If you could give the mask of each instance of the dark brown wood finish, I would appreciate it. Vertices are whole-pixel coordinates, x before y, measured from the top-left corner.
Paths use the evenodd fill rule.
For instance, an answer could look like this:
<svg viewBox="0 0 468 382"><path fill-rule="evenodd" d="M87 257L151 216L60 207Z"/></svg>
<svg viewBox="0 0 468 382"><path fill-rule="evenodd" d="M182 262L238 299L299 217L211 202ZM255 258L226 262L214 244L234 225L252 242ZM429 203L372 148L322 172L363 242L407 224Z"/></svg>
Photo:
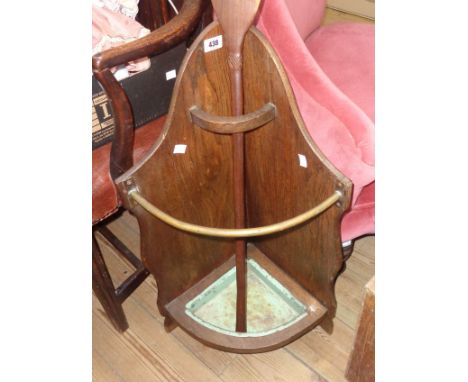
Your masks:
<svg viewBox="0 0 468 382"><path fill-rule="evenodd" d="M214 22L198 38L181 67L169 113L163 133L151 152L116 182L127 207L132 209L139 221L142 241L142 257L146 266L155 277L158 285L158 306L162 314L167 316L166 305L224 263L234 252L234 241L206 238L176 230L157 220L140 207L129 203L126 194L134 186L152 203L178 219L205 226L230 228L235 227L233 201L234 178L232 174L233 158L229 136L207 132L192 125L187 111L194 106L214 115L231 116L231 86L226 48L204 53L202 40L219 35L222 29ZM289 218L314 206L338 189L343 193L342 202L311 221L287 232L254 241L265 254L327 308L327 321L331 322L336 310L334 283L343 261L339 228L341 215L348 206L351 193L351 183L334 169L317 148L306 131L294 100L292 91L278 59L266 41L254 28L245 39L244 54L244 72L245 112L253 112L271 101L277 108L277 117L262 128L246 133L247 168L247 209L249 226L266 225ZM186 144L186 154L174 154L175 144ZM308 162L307 169L299 165L298 154L304 155ZM321 323L329 330L331 324Z"/></svg>
<svg viewBox="0 0 468 382"><path fill-rule="evenodd" d="M231 90L231 100L234 116L239 116L243 114L244 105L243 96L243 64L242 49L246 33L252 24L259 7L260 0L232 0L228 2L221 0L212 0L213 7L223 31L223 36L228 54L228 61L230 70ZM235 228L244 228L246 223L245 218L245 158L244 135L242 132L232 135L234 191ZM236 331L246 332L246 241L242 239L237 239L235 244L236 252L237 303L237 310Z"/></svg>
<svg viewBox="0 0 468 382"><path fill-rule="evenodd" d="M128 98L124 90L120 84L115 78L109 69L94 72L96 79L100 82L109 98L110 103L114 111L114 118L115 128L110 157L110 172L112 179L116 179L133 165L133 146L135 133L132 109Z"/></svg>
<svg viewBox="0 0 468 382"><path fill-rule="evenodd" d="M129 250L106 226L99 226L96 230L109 242L110 242L115 249L117 249L120 254L136 268L139 268L142 264L140 260L136 257L134 253Z"/></svg>
<svg viewBox="0 0 468 382"><path fill-rule="evenodd" d="M93 228L92 242L93 272L93 290L100 301L114 326L118 331L123 332L129 327L122 306L122 304L125 300L146 278L150 272L145 268L141 262L113 233L104 226L99 225ZM114 286L95 236L98 231L118 252L123 257L136 269L129 277L116 288Z"/></svg>
<svg viewBox="0 0 468 382"><path fill-rule="evenodd" d="M167 23L170 19L170 14L168 10L168 1L166 0L159 0L160 5L161 7L161 11L164 24L165 23Z"/></svg>
<svg viewBox="0 0 468 382"><path fill-rule="evenodd" d="M135 41L97 54L93 56L93 70L94 74L105 90L114 111L115 128L110 161L110 173L114 180L133 165L132 157L134 136L134 124L131 106L123 88L110 72L110 68L136 59L161 53L171 48L188 37L195 27L200 19L203 9L206 4L206 0L185 0L179 14L167 24L144 37Z"/></svg>
<svg viewBox="0 0 468 382"><path fill-rule="evenodd" d="M115 328L120 332L125 331L128 327L127 321L122 307L122 303L141 283L146 278L149 273L143 266L141 261L105 226L114 219L120 217L116 210L111 210L111 214L99 214L99 207L93 206L93 219L97 217L102 217L101 220L93 221L92 235L93 239L93 289L95 293ZM117 253L126 259L136 270L119 287L115 288L111 280L107 266L102 256L99 246L94 241L99 234L102 235L109 244L116 249ZM150 139L159 135L164 118L157 121L153 121L149 124L138 131L136 135L137 139ZM109 161L110 147L105 146L97 150L93 151L93 163L95 160L104 161ZM106 189L102 190L98 188L98 192L105 192ZM96 175L93 167L93 178ZM98 214L94 215L96 207ZM110 211L105 208L101 211ZM98 202L103 202L99 197ZM106 206L105 199L103 205ZM93 203L95 202L93 194ZM95 190L93 185L93 193Z"/></svg>
<svg viewBox="0 0 468 382"><path fill-rule="evenodd" d="M213 115L232 115L230 98L231 88L226 50L221 49L204 54L202 39L221 34L219 27L211 26L190 50L180 69L169 112L163 132L151 151L128 172L116 181L119 188L127 189L126 180L135 183L141 192L150 202L179 219L206 226L217 226L234 227L233 189L231 140L229 136L211 133L192 125L187 111L194 105ZM234 252L234 240L205 238L176 230L155 219L140 207L131 207L139 221L142 242L141 253L144 264L155 277L158 285L158 306L161 314L166 315L165 305L195 284L214 269L224 263ZM175 145L186 145L185 154L174 154ZM124 190L123 201L127 208L131 208Z"/></svg>
<svg viewBox="0 0 468 382"><path fill-rule="evenodd" d="M93 71L97 71L123 64L143 57L152 56L165 51L185 40L195 28L202 14L206 0L185 0L180 10L179 14L168 22L144 37L123 45L101 52L93 56L92 62L93 66Z"/></svg>
<svg viewBox="0 0 468 382"><path fill-rule="evenodd" d="M139 22L145 27L151 30L151 31L156 29L168 21L164 21L162 6L165 1L159 0L158 1L152 0L140 0L138 4L139 10L136 19Z"/></svg>
<svg viewBox="0 0 468 382"><path fill-rule="evenodd" d="M202 13L207 4L207 0L186 0L180 8L180 14L162 28L156 30L146 37L110 50L98 54L93 57L93 72L104 88L114 110L115 131L110 156L110 172L112 179L116 178L133 165L134 129L134 120L129 100L120 84L110 72L110 68L116 65L125 63L131 60L164 52L182 41L186 40L200 21ZM105 222L103 221L98 225L93 225L93 289L116 329L122 332L126 330L128 326L121 304L141 283L150 274L139 260L109 231L104 226ZM95 237L97 231L101 232L106 238L137 270L115 290ZM146 7L151 6L152 2L147 2ZM145 9L144 3L139 7ZM208 17L204 17L205 22ZM104 219L108 220L109 216Z"/></svg>
<svg viewBox="0 0 468 382"><path fill-rule="evenodd" d="M101 252L93 233L92 240L92 284L93 290L101 303L109 318L116 330L123 333L128 327L128 323L121 304L115 294L114 287L112 280L108 271Z"/></svg>
<svg viewBox="0 0 468 382"><path fill-rule="evenodd" d="M290 277L281 270L253 245L248 245L248 258L252 258L266 271L289 290L291 294L305 305L309 307L307 316L287 328L272 335L257 337L239 337L222 334L211 330L194 321L185 314L185 305L198 295L225 273L236 265L236 260L234 256L227 261L190 289L176 299L169 303L167 309L185 331L202 342L217 349L239 353L255 353L269 351L286 345L304 334L319 323L326 313L326 308Z"/></svg>
<svg viewBox="0 0 468 382"><path fill-rule="evenodd" d="M233 134L243 132L247 132L262 126L271 121L276 116L276 109L274 105L270 103L268 103L258 110L251 113L236 117L224 117L211 115L196 107L192 107L189 111L191 120L194 124L206 130L219 134Z"/></svg>
<svg viewBox="0 0 468 382"><path fill-rule="evenodd" d="M337 189L342 191L344 198L340 205L329 209L321 215L305 224L281 234L257 239L253 241L261 251L297 280L328 309L328 319L321 325L329 331L336 309L336 299L334 293L334 284L343 262L340 235L340 223L343 212L348 208L352 186L351 182L338 172L334 167L321 153L308 134L298 110L289 82L277 56L256 29L252 28L252 33L247 35L244 56L244 92L250 96L245 98L245 112L252 112L267 102L273 102L277 109L277 118L262 128L246 133L248 224L254 226L269 224L289 218L314 206ZM307 161L301 166L299 154ZM258 70L260 61L262 70Z"/></svg>

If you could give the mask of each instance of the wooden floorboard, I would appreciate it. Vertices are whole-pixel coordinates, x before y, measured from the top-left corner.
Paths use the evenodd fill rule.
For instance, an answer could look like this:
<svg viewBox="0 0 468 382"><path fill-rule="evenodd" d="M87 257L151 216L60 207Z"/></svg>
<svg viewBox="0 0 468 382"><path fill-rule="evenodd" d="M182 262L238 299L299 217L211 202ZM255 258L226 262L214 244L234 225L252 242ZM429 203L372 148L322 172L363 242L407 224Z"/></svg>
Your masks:
<svg viewBox="0 0 468 382"><path fill-rule="evenodd" d="M119 375L117 371L113 369L112 364L107 361L104 356L102 356L97 347L93 347L92 356L92 363L93 367L92 370L92 380L96 382L103 381L116 381L123 382L126 380L120 375Z"/></svg>
<svg viewBox="0 0 468 382"><path fill-rule="evenodd" d="M121 380L126 381L169 381L168 373L159 370L159 365L152 365L148 359L134 345L133 334L130 330L122 335L117 335L118 333L110 327L110 324L101 309L97 309L93 314L93 343L100 346L94 346L100 355L112 371L111 375L107 374L111 381L117 381ZM93 364L93 370L97 370L97 365ZM93 375L98 375L98 371L93 371Z"/></svg>
<svg viewBox="0 0 468 382"><path fill-rule="evenodd" d="M161 369L161 365L168 365L167 373L172 370L174 374L169 380L186 381L212 381L219 380L215 372L210 369L191 349L180 341L174 333L170 334L165 332L162 318L156 308L157 289L153 279L147 279L126 301L123 305L130 327L124 335L120 335L115 331L116 336L125 336L130 333L127 339L132 342L135 347L141 350L141 355L151 364L157 365L157 370ZM118 256L109 248L103 248L103 255L113 277L113 281L117 284L123 281L131 269L127 263ZM192 377L192 373L197 374ZM139 342L144 339L143 343Z"/></svg>
<svg viewBox="0 0 468 382"><path fill-rule="evenodd" d="M228 382L234 381L238 382L249 381L261 382L280 381L325 381L319 374L310 367L302 362L284 349L280 349L271 352L249 355L238 355L234 360L221 375L222 380Z"/></svg>
<svg viewBox="0 0 468 382"><path fill-rule="evenodd" d="M289 381L324 381L337 382L346 381L344 376L364 295L364 286L374 274L374 237L365 237L356 242L346 270L337 280L336 289L338 304L333 333L329 335L320 326L282 349L262 354L242 355L218 351L203 345L178 328L170 333L165 332L162 319L156 307L157 285L151 276L131 295L123 305L130 327L124 334L119 334L111 325L97 299L93 295L93 382L199 381ZM139 257L139 233L137 221L127 212L109 224L109 228ZM118 256L103 238L99 236L98 241L103 249L103 255L115 284L122 282L133 270L129 263ZM324 24L338 21L373 22L334 10L327 9Z"/></svg>
<svg viewBox="0 0 468 382"><path fill-rule="evenodd" d="M130 296L123 306L131 328L123 335L113 329L97 299L93 296L93 380L97 382L120 381L236 381L346 381L344 376L363 299L364 286L374 273L374 237L367 237L357 241L346 270L337 280L336 289L338 303L337 316L334 322L335 327L331 336L319 327L282 349L262 354L242 355L218 351L202 345L179 328L170 333L165 332L162 318L156 308L157 285L151 276ZM108 226L122 241L139 256L138 239L138 227L134 218L127 212ZM116 285L123 281L132 270L131 265L116 254L103 238L98 237L104 257Z"/></svg>

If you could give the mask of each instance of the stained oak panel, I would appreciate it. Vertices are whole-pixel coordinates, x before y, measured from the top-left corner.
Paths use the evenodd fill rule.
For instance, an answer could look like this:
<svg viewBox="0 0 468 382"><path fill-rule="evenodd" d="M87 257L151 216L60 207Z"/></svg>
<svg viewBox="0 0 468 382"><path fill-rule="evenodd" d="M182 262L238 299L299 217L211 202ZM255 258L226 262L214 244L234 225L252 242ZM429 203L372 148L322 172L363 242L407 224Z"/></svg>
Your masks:
<svg viewBox="0 0 468 382"><path fill-rule="evenodd" d="M234 228L232 160L231 137L210 133L192 124L188 111L194 105L213 115L231 115L229 72L226 53L223 48L205 54L201 37L199 38L189 52L181 68L163 133L149 154L133 167L125 177L131 177L141 192L150 202L176 218L196 224L217 227ZM156 278L159 290L158 303L161 313L165 315L164 306L224 262L234 253L233 241L199 236L185 233L170 227L151 216L140 207L133 209L139 221L142 241L141 254L144 264ZM218 27L212 26L205 35L204 39L221 34Z"/></svg>
<svg viewBox="0 0 468 382"><path fill-rule="evenodd" d="M312 141L299 114L292 91L280 62L270 46L256 29L252 28L250 33L246 38L244 49L244 67L245 113L251 112L270 102L276 106L276 118L264 127L246 133L246 159L247 209L249 226L258 226L270 224L290 218L309 209L323 201L337 189L341 190L345 196L341 206L332 207L316 218L286 232L253 240L260 250L294 278L323 304L328 308L328 317L333 318L336 310L336 301L334 293L334 282L343 262L340 235L340 222L342 213L347 207L351 190L351 183L332 166Z"/></svg>
<svg viewBox="0 0 468 382"><path fill-rule="evenodd" d="M244 113L253 113L269 103L276 106L276 118L265 125L245 134L246 206L248 226L267 225L288 219L317 205L338 189L344 194L341 204L332 207L318 217L286 232L253 240L260 250L322 303L328 310L328 318L323 327L329 329L336 310L334 283L343 262L339 227L342 213L348 207L352 184L335 169L320 152L307 133L285 73L276 55L265 39L255 28L251 28L245 39L243 71ZM147 200L175 218L204 226L231 228L235 227L232 142L230 136L211 133L192 124L189 111L193 106L216 116L232 116L230 75L226 48L204 53L203 40L223 34L221 28L214 22L196 40L182 65L164 131L149 154L117 181L124 200L128 181L135 184ZM156 278L159 290L158 305L162 314L167 315L164 306L187 290L227 260L234 252L233 241L187 234L170 227L151 216L140 207L130 205L126 199L127 207L133 210L139 221L142 240L141 253L144 264Z"/></svg>

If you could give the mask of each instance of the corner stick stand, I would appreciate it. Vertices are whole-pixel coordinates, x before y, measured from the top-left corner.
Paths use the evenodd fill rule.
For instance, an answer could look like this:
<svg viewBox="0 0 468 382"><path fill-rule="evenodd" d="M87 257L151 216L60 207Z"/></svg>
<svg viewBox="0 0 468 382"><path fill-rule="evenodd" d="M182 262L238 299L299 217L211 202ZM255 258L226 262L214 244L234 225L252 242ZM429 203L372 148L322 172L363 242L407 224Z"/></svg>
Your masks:
<svg viewBox="0 0 468 382"><path fill-rule="evenodd" d="M140 228L142 261L155 278L158 286L157 304L168 330L178 326L204 343L219 349L243 353L268 351L285 345L319 324L330 332L336 309L334 283L343 263L340 235L340 219L350 202L352 183L336 170L321 153L306 130L282 65L272 48L258 30L251 26L258 9L260 0L212 0L218 19L201 33L188 52L180 69L164 131L149 153L115 181L126 207L136 215Z"/></svg>

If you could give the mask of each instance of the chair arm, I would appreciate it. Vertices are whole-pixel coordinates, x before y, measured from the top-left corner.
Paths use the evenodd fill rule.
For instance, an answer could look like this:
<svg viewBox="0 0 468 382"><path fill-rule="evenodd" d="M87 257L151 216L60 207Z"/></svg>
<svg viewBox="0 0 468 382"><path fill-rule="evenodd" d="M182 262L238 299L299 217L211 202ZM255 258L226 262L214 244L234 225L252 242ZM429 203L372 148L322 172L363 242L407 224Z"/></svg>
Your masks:
<svg viewBox="0 0 468 382"><path fill-rule="evenodd" d="M206 0L185 0L179 14L162 26L144 37L111 49L95 54L92 59L92 66L94 72L103 70L135 60L145 57L161 53L168 50L188 37L190 33L194 30L201 16L206 4Z"/></svg>

